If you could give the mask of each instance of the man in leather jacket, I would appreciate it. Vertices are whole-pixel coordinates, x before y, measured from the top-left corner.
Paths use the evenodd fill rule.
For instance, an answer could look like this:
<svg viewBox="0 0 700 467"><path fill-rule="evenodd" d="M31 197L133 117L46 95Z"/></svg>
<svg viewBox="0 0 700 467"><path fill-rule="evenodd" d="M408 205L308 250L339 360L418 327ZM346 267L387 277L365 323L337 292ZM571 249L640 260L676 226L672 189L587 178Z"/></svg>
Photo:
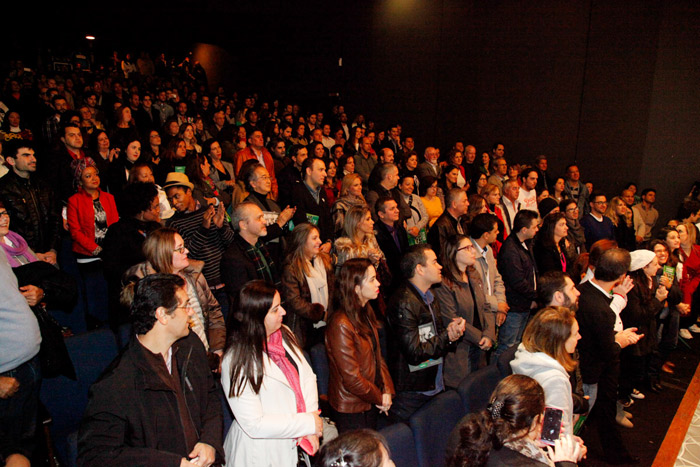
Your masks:
<svg viewBox="0 0 700 467"><path fill-rule="evenodd" d="M407 420L411 414L436 395L444 390L442 357L454 347L453 343L460 339L465 330L466 323L463 318L456 318L446 328L442 322L438 304L430 290L431 286L442 282L441 269L434 251L427 245L416 245L406 252L401 261L401 271L406 279L389 300L387 320L388 320L390 342L388 347L390 372L396 388L396 395L389 414L395 420Z"/></svg>
<svg viewBox="0 0 700 467"><path fill-rule="evenodd" d="M10 215L13 230L21 235L35 252L38 258L52 264L56 264L56 253L60 240L61 214L59 205L50 186L35 176L37 161L32 141L14 140L5 144L5 158L11 169L5 176L0 179L0 197Z"/></svg>

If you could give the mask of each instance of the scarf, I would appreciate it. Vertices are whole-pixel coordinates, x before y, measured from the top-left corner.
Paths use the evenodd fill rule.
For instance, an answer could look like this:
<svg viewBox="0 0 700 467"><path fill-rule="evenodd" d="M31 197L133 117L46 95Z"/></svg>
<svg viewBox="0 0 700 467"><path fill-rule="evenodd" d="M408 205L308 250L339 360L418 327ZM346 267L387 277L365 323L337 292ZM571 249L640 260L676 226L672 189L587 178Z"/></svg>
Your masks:
<svg viewBox="0 0 700 467"><path fill-rule="evenodd" d="M306 262L310 272L305 277L310 291L311 299L311 303L318 303L322 305L324 309L328 309L329 298L328 293L328 285L326 271L323 260L319 258L315 258L312 262ZM314 328L325 326L326 322L322 320L314 324Z"/></svg>
<svg viewBox="0 0 700 467"><path fill-rule="evenodd" d="M297 370L287 357L286 351L283 345L282 331L279 329L270 335L267 344L267 352L269 357L280 369L289 383L295 395L297 409L297 413L306 413L306 407L302 391L301 391L299 374ZM314 455L315 452L309 440L302 438L298 443L307 453Z"/></svg>
<svg viewBox="0 0 700 467"><path fill-rule="evenodd" d="M549 466L554 467L554 462L547 456L543 450L538 447L531 441L524 438L521 438L516 440L503 443L504 446L525 456L539 462Z"/></svg>
<svg viewBox="0 0 700 467"><path fill-rule="evenodd" d="M18 267L27 262L31 263L32 262L39 261L32 251L28 246L26 240L18 234L9 230L5 237L14 245L12 246L8 245L5 241L0 241L0 244L4 250L11 267L14 268ZM23 257L27 260L25 263L18 261L17 257Z"/></svg>

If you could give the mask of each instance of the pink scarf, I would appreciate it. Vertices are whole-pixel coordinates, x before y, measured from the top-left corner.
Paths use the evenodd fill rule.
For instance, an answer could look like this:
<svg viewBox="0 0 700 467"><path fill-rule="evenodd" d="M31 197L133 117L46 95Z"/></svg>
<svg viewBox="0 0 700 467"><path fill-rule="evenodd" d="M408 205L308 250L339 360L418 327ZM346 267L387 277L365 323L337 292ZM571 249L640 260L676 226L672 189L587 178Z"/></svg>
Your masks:
<svg viewBox="0 0 700 467"><path fill-rule="evenodd" d="M25 239L15 232L9 231L6 236L12 243L14 247L11 246L0 239L0 243L8 259L10 266L14 268L22 265L23 263L17 260L17 257L24 257L27 262L39 261L29 248Z"/></svg>
<svg viewBox="0 0 700 467"><path fill-rule="evenodd" d="M306 412L306 408L304 398L301 390L299 373L287 357L283 344L282 330L280 329L271 334L267 343L267 351L268 355L272 360L282 371L294 392L296 401L297 413L302 413ZM308 453L312 455L315 453L313 448L309 440L303 438L299 441L299 445Z"/></svg>
<svg viewBox="0 0 700 467"><path fill-rule="evenodd" d="M300 386L300 381L299 374L295 367L287 358L283 343L281 328L270 335L267 346L268 355L272 360L282 371L294 392L296 400L297 412L302 413L306 412L305 402L303 396Z"/></svg>

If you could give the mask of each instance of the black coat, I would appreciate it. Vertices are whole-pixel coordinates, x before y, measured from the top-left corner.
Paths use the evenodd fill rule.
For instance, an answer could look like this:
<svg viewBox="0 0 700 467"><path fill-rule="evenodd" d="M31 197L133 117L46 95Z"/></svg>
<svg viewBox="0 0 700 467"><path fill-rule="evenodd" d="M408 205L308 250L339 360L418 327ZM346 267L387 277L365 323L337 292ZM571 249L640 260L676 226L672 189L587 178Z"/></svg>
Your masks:
<svg viewBox="0 0 700 467"><path fill-rule="evenodd" d="M391 297L387 309L387 321L389 325L388 366L397 391L419 391L423 392L435 389L435 380L439 366L437 364L417 371L411 372L408 365L418 365L426 360L444 357L448 351L454 350L449 341L448 333L442 321L438 301L434 300L431 306L434 318L416 289L408 281L404 281ZM435 335L426 341L421 343L419 331L419 326L433 323L433 319L436 326Z"/></svg>
<svg viewBox="0 0 700 467"><path fill-rule="evenodd" d="M309 216L317 216L318 220L314 223L319 230L321 239L324 242L333 239L334 231L334 224L331 214L331 210L326 197L325 191L322 187L319 194L320 200L318 204L303 181L293 185L291 192L291 198L287 203L292 207L297 207L293 220L295 226L305 222L310 222Z"/></svg>
<svg viewBox="0 0 700 467"><path fill-rule="evenodd" d="M384 254L387 264L392 276L392 280L390 286L390 290L394 290L400 283L402 279L400 264L402 254L406 252L409 247L408 242L408 237L406 231L403 226L397 223L397 233L399 241L400 250L395 241L385 224L381 221L375 224L375 237L380 248Z"/></svg>
<svg viewBox="0 0 700 467"><path fill-rule="evenodd" d="M499 252L497 267L502 276L506 290L506 299L511 312L529 312L533 301L537 301L537 293L535 287L535 283L537 275L537 266L533 254L531 241L527 242L528 249L524 248L518 239L517 234L513 233L506 238Z"/></svg>
<svg viewBox="0 0 700 467"><path fill-rule="evenodd" d="M11 169L4 177L0 178L0 198L3 202L11 218L11 230L21 235L35 252L44 253L50 250L59 250L60 234L62 225L61 216L61 207L57 201L52 188L47 184L33 176L26 180L19 176Z"/></svg>
<svg viewBox="0 0 700 467"><path fill-rule="evenodd" d="M133 337L128 347L112 362L90 390L88 406L81 426L78 442L78 466L179 466L182 458L188 458L188 451L174 391L164 383L146 360L145 348ZM198 441L213 446L217 453L217 462L223 462L222 432L223 428L222 407L208 363L203 345L197 336L191 332L188 336L176 342L172 348L189 414L198 435Z"/></svg>
<svg viewBox="0 0 700 467"><path fill-rule="evenodd" d="M601 375L608 367L613 368L619 364L620 347L615 341L615 333L614 328L615 316L610 306L612 298L605 295L588 280L576 288L581 292L578 309L576 316L578 321L581 338L578 345L581 373L584 384L597 384Z"/></svg>

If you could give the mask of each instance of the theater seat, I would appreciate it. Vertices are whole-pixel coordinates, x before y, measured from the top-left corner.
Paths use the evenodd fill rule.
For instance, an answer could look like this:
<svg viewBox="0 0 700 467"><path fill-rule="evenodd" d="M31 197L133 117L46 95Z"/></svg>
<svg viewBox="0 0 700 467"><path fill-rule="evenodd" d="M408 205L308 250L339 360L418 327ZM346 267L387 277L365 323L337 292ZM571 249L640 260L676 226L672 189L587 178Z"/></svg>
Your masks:
<svg viewBox="0 0 700 467"><path fill-rule="evenodd" d="M413 433L406 423L396 423L380 430L380 432L386 439L391 452L391 458L397 467L414 467L419 464L414 440Z"/></svg>
<svg viewBox="0 0 700 467"><path fill-rule="evenodd" d="M493 364L468 375L460 384L457 389L467 413L474 413L486 408L491 394L500 380L502 379L501 374L497 366Z"/></svg>
<svg viewBox="0 0 700 467"><path fill-rule="evenodd" d="M51 415L52 420L51 431L58 455L63 464L69 466L75 465L76 447L70 448L70 440L75 441L75 436L87 404L89 388L117 354L117 346L114 333L106 328L65 339L65 343L76 370L77 382L62 376L43 380L40 395L41 400Z"/></svg>
<svg viewBox="0 0 700 467"><path fill-rule="evenodd" d="M455 425L466 413L460 397L454 390L449 390L436 396L412 415L409 420L409 424L413 433L420 467L439 467L445 465L445 452L449 435Z"/></svg>

